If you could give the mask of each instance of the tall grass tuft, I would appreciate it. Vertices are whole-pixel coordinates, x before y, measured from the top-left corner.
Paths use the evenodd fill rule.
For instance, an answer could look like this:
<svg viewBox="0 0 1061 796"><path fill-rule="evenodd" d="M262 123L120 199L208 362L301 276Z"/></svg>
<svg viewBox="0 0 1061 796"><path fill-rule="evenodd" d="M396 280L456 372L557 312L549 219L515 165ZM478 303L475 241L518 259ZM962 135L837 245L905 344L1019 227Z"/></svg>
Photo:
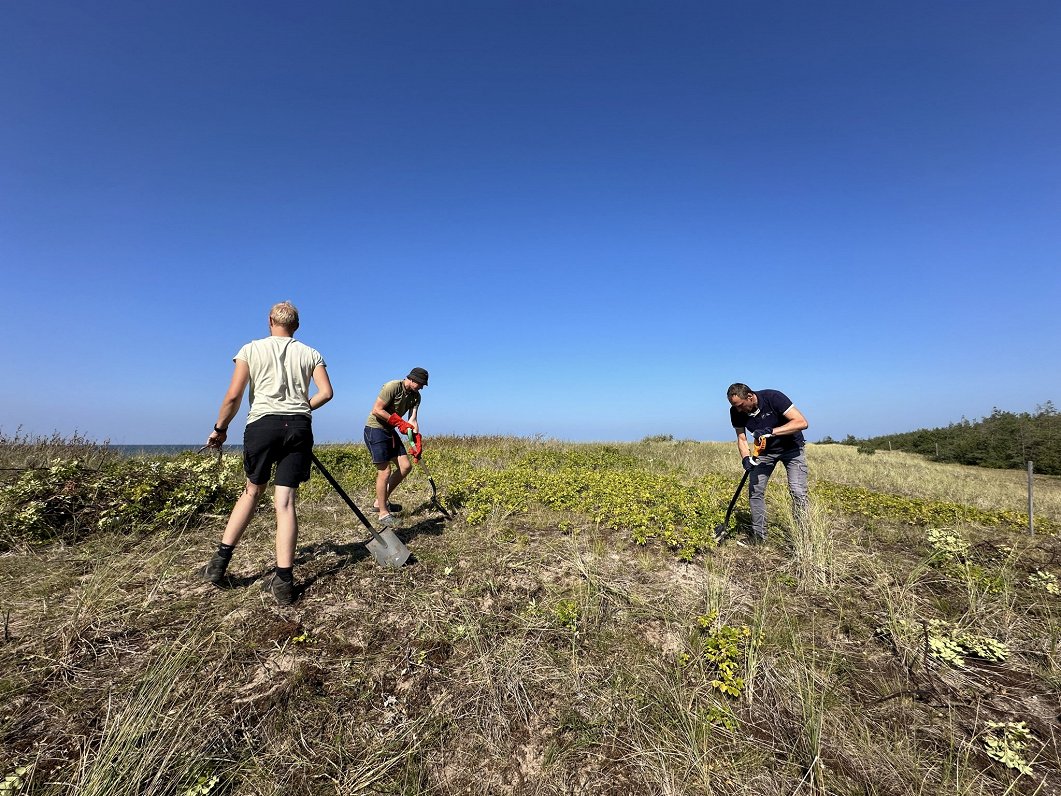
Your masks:
<svg viewBox="0 0 1061 796"><path fill-rule="evenodd" d="M100 735L86 739L73 790L80 796L103 796L167 794L188 792L200 781L217 773L212 751L203 740L212 736L209 723L214 692L209 679L202 676L202 663L211 653L212 641L194 637L191 632L186 632L165 645L152 664L141 673L130 693L114 687L108 697Z"/></svg>
<svg viewBox="0 0 1061 796"><path fill-rule="evenodd" d="M96 442L77 432L65 436L55 433L50 436L30 435L24 434L20 426L10 437L0 428L0 479L12 477L23 471L37 469L46 469L57 461L76 459L93 469L98 469L107 463L117 460L120 456L110 448L108 441Z"/></svg>
<svg viewBox="0 0 1061 796"><path fill-rule="evenodd" d="M798 580L804 588L821 588L830 586L843 574L838 557L838 549L833 537L833 521L816 500L811 499L805 512L792 520L790 536Z"/></svg>

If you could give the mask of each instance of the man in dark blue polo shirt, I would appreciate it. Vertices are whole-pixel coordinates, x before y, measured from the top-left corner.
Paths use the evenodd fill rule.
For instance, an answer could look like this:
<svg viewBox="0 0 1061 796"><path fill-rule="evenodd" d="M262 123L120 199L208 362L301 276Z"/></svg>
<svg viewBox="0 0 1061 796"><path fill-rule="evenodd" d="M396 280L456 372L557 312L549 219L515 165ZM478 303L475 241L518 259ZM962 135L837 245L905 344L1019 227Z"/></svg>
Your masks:
<svg viewBox="0 0 1061 796"><path fill-rule="evenodd" d="M744 468L750 473L749 500L752 519L753 543L763 543L766 537L766 519L765 496L769 479L777 463L781 462L786 469L795 522L802 524L806 522L808 485L804 438L802 431L808 427L808 421L783 392L768 389L753 391L745 384L735 382L727 390L732 424L736 432L738 448ZM755 457L748 441L750 433L754 443L762 444L762 451Z"/></svg>

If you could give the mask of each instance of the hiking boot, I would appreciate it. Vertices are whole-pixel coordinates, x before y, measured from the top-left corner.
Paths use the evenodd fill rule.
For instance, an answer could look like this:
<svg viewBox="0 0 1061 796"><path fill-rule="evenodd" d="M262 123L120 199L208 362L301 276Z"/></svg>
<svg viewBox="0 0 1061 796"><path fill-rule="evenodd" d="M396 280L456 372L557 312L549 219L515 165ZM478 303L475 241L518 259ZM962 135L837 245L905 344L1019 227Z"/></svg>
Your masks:
<svg viewBox="0 0 1061 796"><path fill-rule="evenodd" d="M379 524L388 527L392 527L397 525L397 521L393 515L389 514L381 516L378 520Z"/></svg>
<svg viewBox="0 0 1061 796"><path fill-rule="evenodd" d="M389 512L394 513L401 512L403 507L399 504L387 501L386 505ZM371 511L378 513L379 511L379 506L373 506Z"/></svg>
<svg viewBox="0 0 1061 796"><path fill-rule="evenodd" d="M293 582L288 582L281 579L275 571L262 583L262 591L271 594L280 605L291 605L295 602L296 596Z"/></svg>
<svg viewBox="0 0 1061 796"><path fill-rule="evenodd" d="M226 571L229 561L219 554L215 552L209 562L201 571L201 577L206 581L219 586L224 583L226 576Z"/></svg>

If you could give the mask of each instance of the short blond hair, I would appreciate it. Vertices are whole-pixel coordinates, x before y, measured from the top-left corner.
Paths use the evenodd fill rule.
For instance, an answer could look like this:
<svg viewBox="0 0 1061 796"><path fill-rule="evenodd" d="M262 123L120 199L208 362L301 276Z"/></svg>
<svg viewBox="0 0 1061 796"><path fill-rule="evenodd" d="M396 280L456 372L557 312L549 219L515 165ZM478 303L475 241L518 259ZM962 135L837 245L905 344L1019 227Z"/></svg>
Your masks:
<svg viewBox="0 0 1061 796"><path fill-rule="evenodd" d="M284 301L274 305L270 311L269 317L271 322L284 327L288 330L293 332L299 328L299 316L297 308L289 301Z"/></svg>

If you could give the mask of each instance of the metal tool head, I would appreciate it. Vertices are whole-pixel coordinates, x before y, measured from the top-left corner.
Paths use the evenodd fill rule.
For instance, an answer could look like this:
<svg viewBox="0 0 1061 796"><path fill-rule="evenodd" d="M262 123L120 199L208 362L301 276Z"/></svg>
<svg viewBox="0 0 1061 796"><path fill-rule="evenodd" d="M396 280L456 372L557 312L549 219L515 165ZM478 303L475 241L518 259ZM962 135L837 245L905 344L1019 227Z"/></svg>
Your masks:
<svg viewBox="0 0 1061 796"><path fill-rule="evenodd" d="M729 534L728 523L723 523L716 526L714 530L714 536L716 544L721 544Z"/></svg>
<svg viewBox="0 0 1061 796"><path fill-rule="evenodd" d="M380 565L389 568L399 568L408 560L411 554L407 547L400 541L392 530L388 529L376 530L365 516L343 489L336 479L331 475L318 459L315 454L311 454L312 462L372 535L371 539L366 543L366 547Z"/></svg>
<svg viewBox="0 0 1061 796"><path fill-rule="evenodd" d="M372 538L366 543L366 547L377 562L382 566L395 569L400 568L409 558L411 554L409 550L398 538L393 530L385 529L380 531L372 530Z"/></svg>

